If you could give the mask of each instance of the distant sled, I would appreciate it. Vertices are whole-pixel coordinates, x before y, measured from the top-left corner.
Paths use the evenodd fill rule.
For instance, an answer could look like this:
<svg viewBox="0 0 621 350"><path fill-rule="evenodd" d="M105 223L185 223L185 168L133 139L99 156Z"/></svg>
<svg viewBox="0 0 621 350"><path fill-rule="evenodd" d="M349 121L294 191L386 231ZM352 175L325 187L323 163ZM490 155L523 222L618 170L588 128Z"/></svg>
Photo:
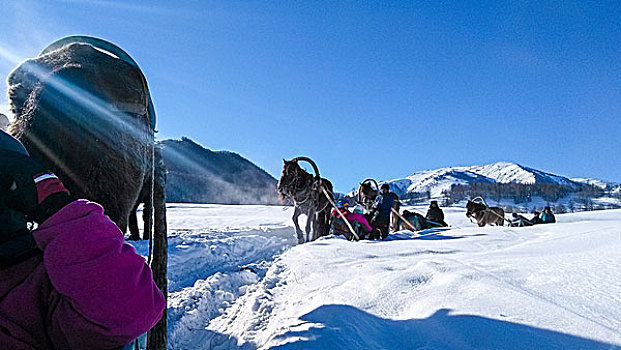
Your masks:
<svg viewBox="0 0 621 350"><path fill-rule="evenodd" d="M400 230L404 230L419 231L432 228L440 228L449 227L444 223L440 223L426 219L423 215L413 211L405 210L400 216L399 222L399 226Z"/></svg>

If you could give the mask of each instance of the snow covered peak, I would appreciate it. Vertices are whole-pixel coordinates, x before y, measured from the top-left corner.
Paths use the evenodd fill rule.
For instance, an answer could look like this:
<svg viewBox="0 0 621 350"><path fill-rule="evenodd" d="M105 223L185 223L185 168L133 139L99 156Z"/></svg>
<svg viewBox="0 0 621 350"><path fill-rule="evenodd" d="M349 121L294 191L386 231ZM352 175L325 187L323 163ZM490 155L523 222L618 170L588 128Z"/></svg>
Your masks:
<svg viewBox="0 0 621 350"><path fill-rule="evenodd" d="M401 196L406 193L430 191L431 197L440 197L443 191L451 188L452 185L461 184L466 184L474 182L493 183L518 183L522 184L549 183L564 185L575 187L576 183L565 177L552 174L523 166L512 162L501 161L490 164L475 166L450 167L433 170L420 171L402 179L397 179L386 181L391 187L391 190Z"/></svg>
<svg viewBox="0 0 621 350"><path fill-rule="evenodd" d="M499 183L514 183L531 184L536 182L536 178L535 174L531 169L525 168L518 164L507 162L497 162L492 164L470 167L471 171L494 180Z"/></svg>

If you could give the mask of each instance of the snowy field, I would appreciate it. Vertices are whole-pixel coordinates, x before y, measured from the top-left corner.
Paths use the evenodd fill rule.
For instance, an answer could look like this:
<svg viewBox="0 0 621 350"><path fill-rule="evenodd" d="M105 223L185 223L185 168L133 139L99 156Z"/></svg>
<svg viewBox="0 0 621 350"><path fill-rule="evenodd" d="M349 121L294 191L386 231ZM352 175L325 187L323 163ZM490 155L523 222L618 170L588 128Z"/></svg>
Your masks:
<svg viewBox="0 0 621 350"><path fill-rule="evenodd" d="M349 242L338 237L327 237L312 243L297 245L290 218L292 210L283 211L283 207L170 204L168 210L170 240L169 281L169 349L593 349L621 349L621 210L602 211L557 215L558 223L525 228L493 227L478 228L466 219L464 209L450 208L445 210L446 220L454 228L414 233L404 231L390 235L386 241ZM137 243L139 253L146 254L148 244Z"/></svg>

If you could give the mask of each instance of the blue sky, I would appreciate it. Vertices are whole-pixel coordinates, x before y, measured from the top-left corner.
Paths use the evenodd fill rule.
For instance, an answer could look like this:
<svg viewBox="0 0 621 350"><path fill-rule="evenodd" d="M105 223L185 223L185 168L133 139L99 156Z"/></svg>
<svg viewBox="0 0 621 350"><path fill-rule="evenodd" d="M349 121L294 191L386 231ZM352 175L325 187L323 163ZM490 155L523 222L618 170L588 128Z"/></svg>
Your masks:
<svg viewBox="0 0 621 350"><path fill-rule="evenodd" d="M186 136L211 149L236 151L278 177L283 159L305 154L316 160L323 174L333 181L337 190L347 191L369 176L381 180L407 176L415 171L457 165L475 165L505 160L566 176L594 177L621 182L621 3L617 1L515 1L509 2L371 1L24 1L0 1L0 75L4 79L20 60L36 56L46 45L63 36L82 33L114 41L137 60L147 77L157 112L159 139ZM7 100L4 92L0 99L0 110L6 110Z"/></svg>

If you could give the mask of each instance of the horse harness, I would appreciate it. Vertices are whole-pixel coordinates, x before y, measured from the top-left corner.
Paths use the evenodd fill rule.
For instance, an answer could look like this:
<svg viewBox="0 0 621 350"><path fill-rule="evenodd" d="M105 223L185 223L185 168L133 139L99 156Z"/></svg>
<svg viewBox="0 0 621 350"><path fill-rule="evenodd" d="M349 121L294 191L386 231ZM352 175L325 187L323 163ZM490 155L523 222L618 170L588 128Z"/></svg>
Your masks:
<svg viewBox="0 0 621 350"><path fill-rule="evenodd" d="M494 211L489 207L485 204L482 203L480 204L484 206L484 208L473 212L469 215L467 215L470 219L472 223L472 221L473 216L476 220L476 216L480 213L490 212L491 213L498 217L503 219L503 223L505 221L510 221L503 216L502 216Z"/></svg>
<svg viewBox="0 0 621 350"><path fill-rule="evenodd" d="M289 183L282 187L285 187L287 193L291 198L295 206L299 206L311 200L316 201L319 188L321 180L316 178L311 175L307 175L303 173L296 172ZM298 200L299 197L302 200Z"/></svg>

